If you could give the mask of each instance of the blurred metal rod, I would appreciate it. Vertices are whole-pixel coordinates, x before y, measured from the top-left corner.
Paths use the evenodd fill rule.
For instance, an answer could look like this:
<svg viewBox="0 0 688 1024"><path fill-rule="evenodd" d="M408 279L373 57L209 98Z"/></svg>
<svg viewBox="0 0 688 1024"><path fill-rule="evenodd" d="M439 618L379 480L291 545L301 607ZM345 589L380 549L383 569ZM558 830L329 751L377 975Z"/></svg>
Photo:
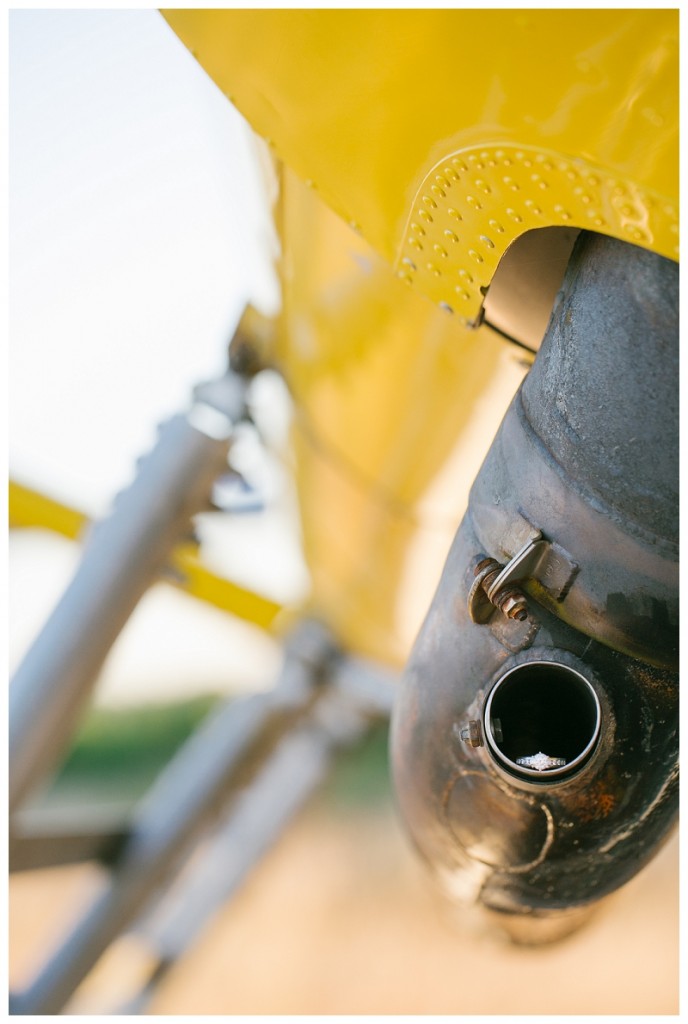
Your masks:
<svg viewBox="0 0 688 1024"><path fill-rule="evenodd" d="M72 733L112 645L143 593L161 572L175 544L188 529L191 516L208 507L213 482L226 466L231 418L204 405L195 404L188 415L177 415L162 426L156 446L140 463L134 483L116 498L110 516L93 527L76 574L16 673L10 691L9 732L10 779L9 802L12 811L34 785L54 766Z"/></svg>
<svg viewBox="0 0 688 1024"><path fill-rule="evenodd" d="M131 810L91 807L77 812L60 809L57 813L48 809L22 808L14 815L9 840L9 872L19 872L95 860L107 865L112 864L131 831ZM369 720L388 718L399 679L395 673L362 658L348 656L336 660L332 667L329 685Z"/></svg>
<svg viewBox="0 0 688 1024"><path fill-rule="evenodd" d="M131 833L106 888L73 929L26 992L18 995L13 1003L15 1014L57 1014L110 943L142 912L156 891L169 882L189 853L191 846L210 826L239 786L246 783L283 733L317 696L318 666L288 654L277 689L226 703L202 725L165 769L135 815Z"/></svg>
<svg viewBox="0 0 688 1024"><path fill-rule="evenodd" d="M148 981L139 992L114 1011L118 1015L142 1013L167 973L187 952L212 917L225 906L260 860L274 844L307 801L327 777L338 752L360 740L373 722L370 712L353 706L351 700L329 691L315 706L308 719L284 738L254 780L240 795L226 824L222 826L199 856L191 861L173 888L133 930L153 951L155 959Z"/></svg>
<svg viewBox="0 0 688 1024"><path fill-rule="evenodd" d="M123 810L92 807L86 813L60 810L58 815L41 810L36 813L22 809L13 818L8 847L10 873L21 872L97 860L105 864L112 862L128 836L130 829L130 812Z"/></svg>
<svg viewBox="0 0 688 1024"><path fill-rule="evenodd" d="M391 715L398 690L400 676L398 672L368 658L348 654L337 659L332 668L332 684L358 711L373 719L388 719Z"/></svg>

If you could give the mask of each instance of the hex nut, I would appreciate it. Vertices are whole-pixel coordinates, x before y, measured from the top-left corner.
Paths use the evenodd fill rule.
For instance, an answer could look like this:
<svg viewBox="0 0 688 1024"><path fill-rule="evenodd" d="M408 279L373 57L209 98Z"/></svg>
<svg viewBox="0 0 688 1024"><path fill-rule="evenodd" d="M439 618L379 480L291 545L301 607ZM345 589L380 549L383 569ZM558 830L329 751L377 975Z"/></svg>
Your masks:
<svg viewBox="0 0 688 1024"><path fill-rule="evenodd" d="M473 747L478 747L483 745L481 726L479 720L472 720L460 729L460 739L465 743Z"/></svg>
<svg viewBox="0 0 688 1024"><path fill-rule="evenodd" d="M523 621L528 617L527 602L523 594L511 594L506 597L503 603L500 603L500 608L504 615L511 619Z"/></svg>

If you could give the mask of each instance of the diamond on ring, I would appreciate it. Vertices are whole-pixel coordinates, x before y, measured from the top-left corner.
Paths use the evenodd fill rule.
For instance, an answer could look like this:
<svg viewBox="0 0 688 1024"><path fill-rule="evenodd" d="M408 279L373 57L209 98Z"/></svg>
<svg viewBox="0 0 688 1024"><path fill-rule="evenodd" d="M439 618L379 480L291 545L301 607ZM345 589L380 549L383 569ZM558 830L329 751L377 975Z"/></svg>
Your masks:
<svg viewBox="0 0 688 1024"><path fill-rule="evenodd" d="M517 758L516 763L521 766L539 771L545 771L553 768L565 766L567 762L564 758L551 757L539 751L537 754Z"/></svg>

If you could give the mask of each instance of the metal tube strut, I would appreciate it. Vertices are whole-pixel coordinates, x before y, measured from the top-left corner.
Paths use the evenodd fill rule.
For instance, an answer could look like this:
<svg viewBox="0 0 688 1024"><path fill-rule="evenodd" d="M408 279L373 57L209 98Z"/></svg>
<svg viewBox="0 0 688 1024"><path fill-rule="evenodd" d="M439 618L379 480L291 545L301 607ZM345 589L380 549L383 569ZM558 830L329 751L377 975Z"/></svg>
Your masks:
<svg viewBox="0 0 688 1024"><path fill-rule="evenodd" d="M76 574L17 671L10 690L9 735L10 777L10 811L17 807L26 794L56 763L71 735L111 647L143 593L160 574L176 542L188 530L191 516L208 507L212 484L226 465L231 420L224 416L224 437L205 432L199 416L192 421L190 415L177 415L161 427L158 442L149 455L141 460L134 483L117 497L110 516L93 527ZM221 418L217 410L208 410Z"/></svg>

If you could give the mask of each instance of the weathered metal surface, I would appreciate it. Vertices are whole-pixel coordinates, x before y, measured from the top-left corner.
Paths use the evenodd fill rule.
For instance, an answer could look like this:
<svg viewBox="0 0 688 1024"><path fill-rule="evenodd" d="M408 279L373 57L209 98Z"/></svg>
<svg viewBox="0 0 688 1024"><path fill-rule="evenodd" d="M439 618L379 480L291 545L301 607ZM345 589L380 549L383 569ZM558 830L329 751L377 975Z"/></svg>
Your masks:
<svg viewBox="0 0 688 1024"><path fill-rule="evenodd" d="M540 607L530 613L538 619L537 644L512 654L489 626L472 623L467 612L468 575L465 562L477 539L465 523L450 554L445 574L407 670L393 718L393 767L399 804L415 842L453 894L509 913L545 913L594 902L628 880L652 855L671 829L677 809L678 685L674 672L641 663L586 637ZM527 782L501 767L487 745L473 746L461 741L461 729L481 719L492 685L509 669L531 661L553 660L577 670L594 685L602 709L599 741L586 766L571 778L556 783L546 776ZM546 753L556 757L558 750L544 748ZM504 628L523 629L514 623Z"/></svg>
<svg viewBox="0 0 688 1024"><path fill-rule="evenodd" d="M470 514L480 541L480 551L511 558L515 551L494 550L512 517L527 520L581 567L562 601L544 577L524 585L536 598L584 633L633 656L676 670L678 657L678 265L637 248L596 236L584 236L579 240L547 337L530 373L505 418L470 495Z"/></svg>
<svg viewBox="0 0 688 1024"><path fill-rule="evenodd" d="M526 916L549 926L608 894L638 872L668 835L676 818L678 789L677 444L677 274L675 265L608 240L585 236L578 242L559 302L534 367L510 409L472 490L468 511L453 545L438 589L405 675L393 720L393 765L399 802L415 842L453 895L500 913L502 922ZM579 568L569 587L556 594L532 576L518 581L528 592L528 622L509 621L497 614L481 622L471 619L469 601L477 557L513 558L525 531L524 521L569 553ZM519 676L528 684L497 703L498 687ZM478 723L485 743L469 742Z"/></svg>
<svg viewBox="0 0 688 1024"><path fill-rule="evenodd" d="M675 546L678 541L678 373L679 268L676 262L658 257L640 248L589 234L576 245L567 275L567 281L548 334L548 344L522 387L522 406L529 424L542 443L546 445L572 487L605 506L620 519L620 527L639 536L651 545Z"/></svg>

